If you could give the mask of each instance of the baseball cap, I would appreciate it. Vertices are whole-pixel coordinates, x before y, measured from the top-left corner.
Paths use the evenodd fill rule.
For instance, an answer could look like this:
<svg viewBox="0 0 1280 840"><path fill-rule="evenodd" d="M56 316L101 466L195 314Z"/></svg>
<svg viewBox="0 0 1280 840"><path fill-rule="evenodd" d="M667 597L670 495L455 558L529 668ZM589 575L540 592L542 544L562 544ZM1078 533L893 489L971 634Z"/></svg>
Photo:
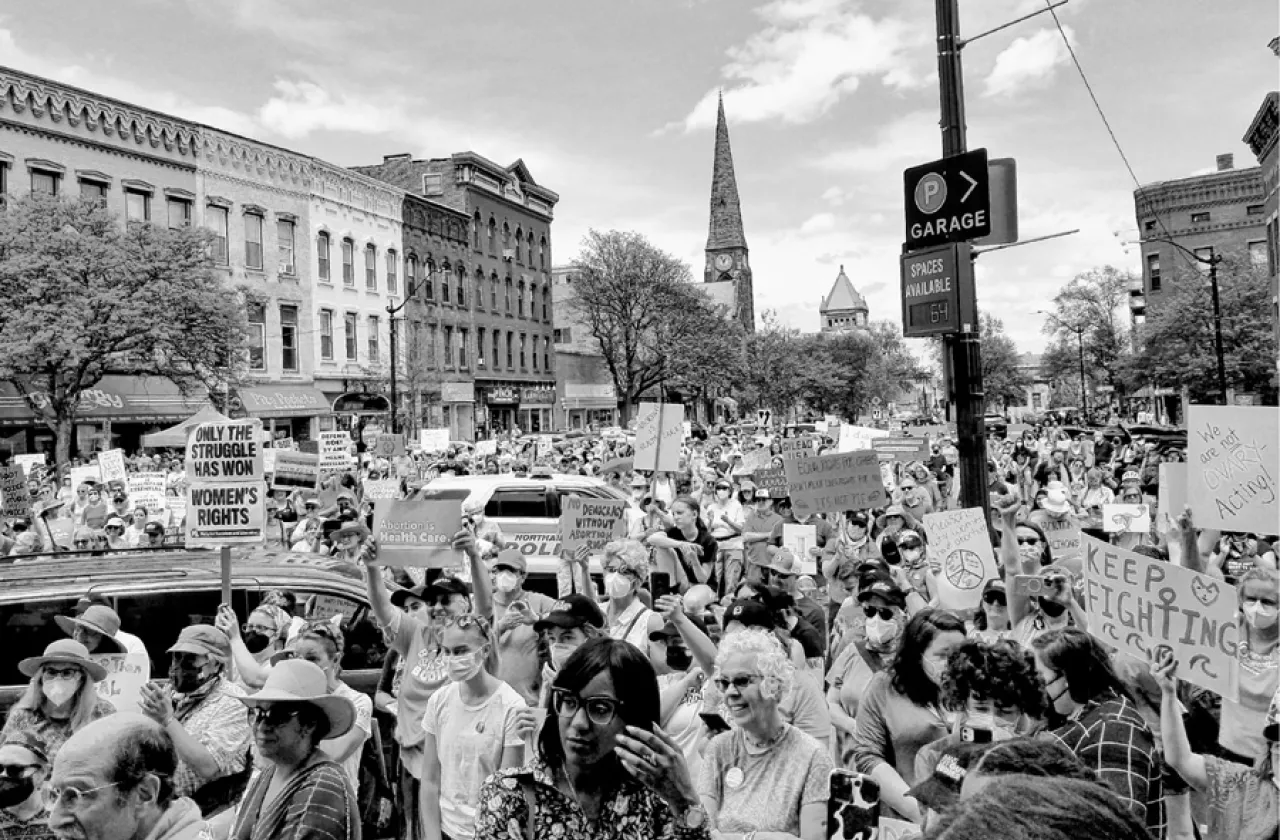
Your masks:
<svg viewBox="0 0 1280 840"><path fill-rule="evenodd" d="M735 600L727 609L723 618L723 625L727 627L731 623L737 622L746 627L759 627L772 630L776 625L772 611L757 601L745 600Z"/></svg>
<svg viewBox="0 0 1280 840"><path fill-rule="evenodd" d="M499 552L489 563L491 570L500 566L510 567L521 573L527 572L527 561L519 549L509 548Z"/></svg>
<svg viewBox="0 0 1280 840"><path fill-rule="evenodd" d="M104 528L118 528L125 529L125 522L119 517L112 517L106 520Z"/></svg>
<svg viewBox="0 0 1280 840"><path fill-rule="evenodd" d="M793 576L801 574L801 562L789 548L781 548L774 556L768 568L776 573Z"/></svg>
<svg viewBox="0 0 1280 840"><path fill-rule="evenodd" d="M877 578L859 591L856 599L860 602L865 602L873 598L877 598L892 606L902 609L906 607L906 596L901 589L885 579Z"/></svg>
<svg viewBox="0 0 1280 840"><path fill-rule="evenodd" d="M150 536L158 536L164 534L164 528L159 522L148 522L144 527L144 533Z"/></svg>
<svg viewBox="0 0 1280 840"><path fill-rule="evenodd" d="M754 499L757 501L765 500L766 501L772 499L768 489L763 487L759 487L755 490Z"/></svg>
<svg viewBox="0 0 1280 840"><path fill-rule="evenodd" d="M662 628L649 634L650 641L664 641L669 638L680 636L678 629L669 621L664 624ZM705 623L700 616L690 614L686 614L686 618L701 632L705 635L707 634L707 628Z"/></svg>
<svg viewBox="0 0 1280 840"><path fill-rule="evenodd" d="M604 616L593 600L586 595L574 593L566 596L555 603L552 609L546 616L534 623L535 632L540 633L555 627L566 629L578 628L587 625L599 628L604 627Z"/></svg>
<svg viewBox="0 0 1280 840"><path fill-rule="evenodd" d="M969 769L981 755L990 748L990 744L978 744L961 743L948 745L943 751L931 775L908 791L907 795L915 798L925 807L938 811L946 810L958 801L962 784Z"/></svg>
<svg viewBox="0 0 1280 840"><path fill-rule="evenodd" d="M390 595L390 600L393 606L403 608L406 600L411 597L430 602L441 597L450 597L457 595L470 596L470 589L466 583L456 578L443 576L415 588L403 588L393 591Z"/></svg>
<svg viewBox="0 0 1280 840"><path fill-rule="evenodd" d="M227 662L231 656L231 645L226 635L212 625L196 624L183 628L176 643L167 651L171 653L188 653L212 656Z"/></svg>

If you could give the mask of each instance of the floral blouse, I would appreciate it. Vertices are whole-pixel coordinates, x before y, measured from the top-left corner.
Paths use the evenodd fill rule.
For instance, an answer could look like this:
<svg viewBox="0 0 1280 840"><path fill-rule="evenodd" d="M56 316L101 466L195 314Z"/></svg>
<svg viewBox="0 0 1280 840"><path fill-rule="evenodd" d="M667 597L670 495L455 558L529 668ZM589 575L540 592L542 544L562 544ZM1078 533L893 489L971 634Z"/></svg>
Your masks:
<svg viewBox="0 0 1280 840"><path fill-rule="evenodd" d="M593 824L576 802L556 788L552 770L542 761L537 760L523 768L502 770L490 776L480 788L474 840L525 840L529 837L547 840L710 840L709 825L691 829L675 817L665 802L649 788L629 777L602 806L599 819ZM527 833L529 817L524 785L529 785L534 803L534 824Z"/></svg>

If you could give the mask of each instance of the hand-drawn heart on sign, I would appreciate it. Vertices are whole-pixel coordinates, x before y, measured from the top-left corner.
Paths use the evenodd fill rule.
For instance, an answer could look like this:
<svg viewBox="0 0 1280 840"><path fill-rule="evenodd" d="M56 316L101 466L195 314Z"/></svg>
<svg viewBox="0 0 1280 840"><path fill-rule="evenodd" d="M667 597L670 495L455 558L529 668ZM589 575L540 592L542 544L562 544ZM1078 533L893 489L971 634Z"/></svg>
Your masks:
<svg viewBox="0 0 1280 840"><path fill-rule="evenodd" d="M1193 594L1204 606L1208 607L1215 603L1220 595L1220 588L1216 582L1204 582L1202 578L1196 577L1192 582L1191 589Z"/></svg>

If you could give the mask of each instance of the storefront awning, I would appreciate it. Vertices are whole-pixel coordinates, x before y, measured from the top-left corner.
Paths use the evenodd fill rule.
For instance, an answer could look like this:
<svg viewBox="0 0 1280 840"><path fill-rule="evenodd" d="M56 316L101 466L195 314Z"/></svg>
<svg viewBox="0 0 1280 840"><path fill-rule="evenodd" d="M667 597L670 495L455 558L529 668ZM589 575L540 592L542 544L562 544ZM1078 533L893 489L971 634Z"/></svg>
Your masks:
<svg viewBox="0 0 1280 840"><path fill-rule="evenodd" d="M163 378L107 375L93 388L82 392L76 420L83 423L119 422L155 423L180 421L199 411L209 401L194 393L185 397L173 382ZM32 408L42 406L46 398L43 393L33 393L29 401L23 398L11 382L0 380L0 425L29 425L42 422L40 414Z"/></svg>
<svg viewBox="0 0 1280 840"><path fill-rule="evenodd" d="M333 403L332 408L335 413L376 414L386 413L390 411L389 400L384 395L365 392L354 392L341 395Z"/></svg>
<svg viewBox="0 0 1280 840"><path fill-rule="evenodd" d="M586 396L582 397L563 397L563 408L567 410L617 410L618 406L616 399L605 397L595 397Z"/></svg>
<svg viewBox="0 0 1280 840"><path fill-rule="evenodd" d="M237 396L242 404L238 407L251 417L266 418L284 418L288 417L326 415L331 413L332 407L328 399L317 389L304 386L262 386L238 389Z"/></svg>

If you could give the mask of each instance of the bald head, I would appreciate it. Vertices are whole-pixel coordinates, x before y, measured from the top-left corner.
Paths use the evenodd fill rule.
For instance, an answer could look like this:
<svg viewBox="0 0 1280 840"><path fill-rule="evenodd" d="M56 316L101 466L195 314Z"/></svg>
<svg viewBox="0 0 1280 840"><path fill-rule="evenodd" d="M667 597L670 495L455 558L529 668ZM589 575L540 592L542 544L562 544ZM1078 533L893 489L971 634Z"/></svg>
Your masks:
<svg viewBox="0 0 1280 840"><path fill-rule="evenodd" d="M150 774L160 779L156 804L163 808L172 796L171 782L176 769L177 758L172 739L157 722L139 714L119 713L91 722L70 737L56 756L51 781L56 787L73 777L93 780L98 785L115 784L120 793L126 793L138 786Z"/></svg>

